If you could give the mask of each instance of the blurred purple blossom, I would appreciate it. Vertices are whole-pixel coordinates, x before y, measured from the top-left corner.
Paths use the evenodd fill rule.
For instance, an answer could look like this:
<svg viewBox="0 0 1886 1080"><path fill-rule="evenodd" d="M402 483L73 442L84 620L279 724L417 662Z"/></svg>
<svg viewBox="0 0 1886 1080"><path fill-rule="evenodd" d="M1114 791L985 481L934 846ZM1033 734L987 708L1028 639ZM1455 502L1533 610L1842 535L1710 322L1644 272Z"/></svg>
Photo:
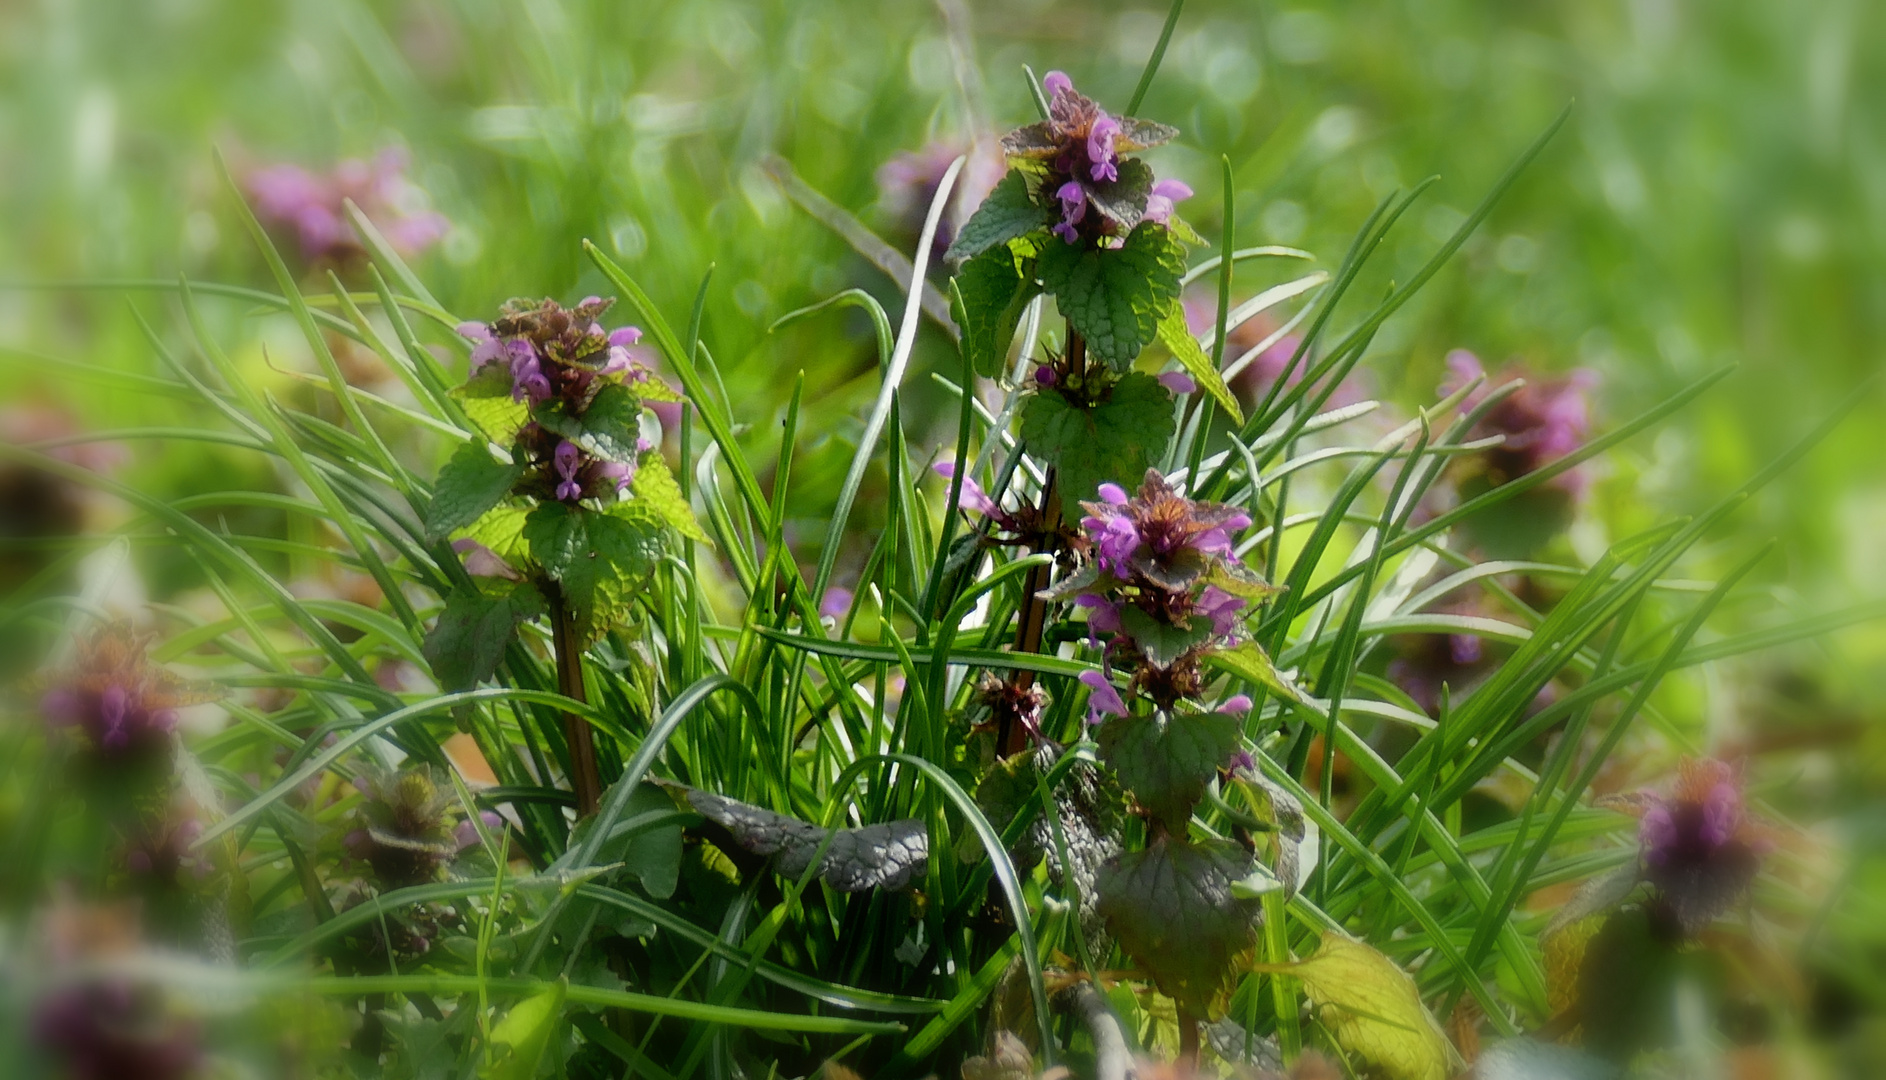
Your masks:
<svg viewBox="0 0 1886 1080"><path fill-rule="evenodd" d="M1584 441L1590 430L1590 395L1599 381L1595 371L1579 368L1562 377L1547 377L1529 373L1522 367L1513 364L1472 391L1463 403L1463 409L1472 409L1485 400L1492 390L1516 377L1526 379L1525 385L1493 406L1474 431L1475 437L1504 435L1504 444L1485 453L1494 484L1536 471L1574 452ZM1450 394L1486 373L1478 357L1465 349L1452 350L1446 357L1449 375L1440 392ZM1583 492L1589 480L1583 468L1575 468L1555 478L1553 483L1577 496Z"/></svg>
<svg viewBox="0 0 1886 1080"><path fill-rule="evenodd" d="M292 231L306 263L349 263L366 254L347 219L344 202L352 200L401 255L415 255L443 238L451 225L442 215L427 208L424 193L405 176L409 158L401 148L386 148L369 163L352 158L341 162L324 175L288 163L256 168L246 180L257 215L264 223Z"/></svg>

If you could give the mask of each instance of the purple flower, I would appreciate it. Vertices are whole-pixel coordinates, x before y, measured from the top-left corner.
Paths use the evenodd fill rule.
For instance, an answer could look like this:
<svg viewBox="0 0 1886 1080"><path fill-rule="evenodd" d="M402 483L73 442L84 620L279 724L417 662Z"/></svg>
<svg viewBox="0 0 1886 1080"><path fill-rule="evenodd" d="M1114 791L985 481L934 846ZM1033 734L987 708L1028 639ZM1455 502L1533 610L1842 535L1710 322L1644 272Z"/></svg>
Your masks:
<svg viewBox="0 0 1886 1080"><path fill-rule="evenodd" d="M1038 366L1035 372L1035 381L1038 387L1053 387L1058 380L1058 375L1052 366L1044 364Z"/></svg>
<svg viewBox="0 0 1886 1080"><path fill-rule="evenodd" d="M1074 604L1088 610L1088 644L1097 646L1099 633L1119 633L1123 632L1119 605L1108 600L1103 596L1093 593L1083 593L1075 595Z"/></svg>
<svg viewBox="0 0 1886 1080"><path fill-rule="evenodd" d="M1085 190L1079 182L1070 180L1057 190L1055 196L1060 202L1061 221L1050 230L1070 244L1078 239L1077 225L1085 218L1088 200Z"/></svg>
<svg viewBox="0 0 1886 1080"><path fill-rule="evenodd" d="M454 832L454 841L461 852L479 843L479 837L476 825L468 819L459 823ZM479 817L488 832L504 828L504 820L501 815L493 811L480 811Z"/></svg>
<svg viewBox="0 0 1886 1080"><path fill-rule="evenodd" d="M1683 938L1694 937L1745 892L1759 870L1760 857L1769 845L1763 831L1746 817L1740 781L1731 766L1718 760L1682 760L1676 790L1668 797L1651 794L1640 796L1636 805L1641 809L1639 832L1644 877L1657 889L1653 910Z"/></svg>
<svg viewBox="0 0 1886 1080"><path fill-rule="evenodd" d="M75 1080L182 1080L199 1072L201 1054L196 1026L169 1016L157 994L116 980L97 980L61 988L40 1001L32 1012L32 1041L64 1065L59 1074Z"/></svg>
<svg viewBox="0 0 1886 1080"><path fill-rule="evenodd" d="M1087 724L1092 725L1100 723L1106 715L1128 716L1126 705L1117 691L1101 672L1090 670L1081 673L1077 679L1091 690L1088 703Z"/></svg>
<svg viewBox="0 0 1886 1080"><path fill-rule="evenodd" d="M403 254L414 255L442 239L451 227L443 216L423 208L424 193L404 176L408 161L403 151L391 148L378 155L372 163L351 159L339 163L326 176L289 164L262 167L250 173L246 183L257 214L263 222L293 232L303 258L310 263L356 263L366 256L346 217L344 204L350 199L380 231L390 245Z"/></svg>
<svg viewBox="0 0 1886 1080"><path fill-rule="evenodd" d="M1191 198L1194 193L1188 184L1175 179L1164 179L1154 184L1149 195L1143 218L1164 225L1168 224L1175 210L1176 202Z"/></svg>
<svg viewBox="0 0 1886 1080"><path fill-rule="evenodd" d="M69 670L51 676L52 687L40 698L41 713L49 724L78 731L100 757L119 759L168 755L178 707L216 699L217 694L186 684L165 669L148 663L145 654L148 639L117 623L102 628L80 643L77 660Z"/></svg>
<svg viewBox="0 0 1886 1080"><path fill-rule="evenodd" d="M1073 92L1072 79L1065 73L1059 70L1051 70L1042 78L1042 84L1045 95L1051 99Z"/></svg>
<svg viewBox="0 0 1886 1080"><path fill-rule="evenodd" d="M1194 612L1211 620L1214 637L1223 638L1230 636L1239 626L1238 613L1246 606L1243 599L1208 585L1195 603Z"/></svg>
<svg viewBox="0 0 1886 1080"><path fill-rule="evenodd" d="M1120 485L1110 482L1102 482L1098 488L1098 493L1103 501L1114 506L1125 506L1129 501L1129 495Z"/></svg>
<svg viewBox="0 0 1886 1080"><path fill-rule="evenodd" d="M854 593L850 590L836 585L827 589L820 602L819 615L836 619L842 618L849 613L854 600Z"/></svg>
<svg viewBox="0 0 1886 1080"><path fill-rule="evenodd" d="M1239 716L1249 713L1253 704L1252 700L1246 695L1238 694L1229 699L1217 710L1223 714Z"/></svg>
<svg viewBox="0 0 1886 1080"><path fill-rule="evenodd" d="M1189 394L1196 391L1197 385L1190 375L1182 371L1171 371L1157 375L1157 381L1168 390L1175 394Z"/></svg>
<svg viewBox="0 0 1886 1080"><path fill-rule="evenodd" d="M978 512L995 519L1004 515L1001 509L987 494L973 478L964 477L959 498L960 507ZM946 480L955 480L955 461L941 461L932 466L933 471Z"/></svg>
<svg viewBox="0 0 1886 1080"><path fill-rule="evenodd" d="M556 496L559 500L568 501L576 499L582 494L582 486L575 478L582 464L582 453L576 445L566 440L559 442L554 452L554 466L558 475L562 478L556 489Z"/></svg>
<svg viewBox="0 0 1886 1080"><path fill-rule="evenodd" d="M1094 181L1111 182L1117 181L1118 177L1114 144L1121 131L1119 123L1102 110L1093 122L1087 137L1087 153L1091 162L1090 175Z"/></svg>

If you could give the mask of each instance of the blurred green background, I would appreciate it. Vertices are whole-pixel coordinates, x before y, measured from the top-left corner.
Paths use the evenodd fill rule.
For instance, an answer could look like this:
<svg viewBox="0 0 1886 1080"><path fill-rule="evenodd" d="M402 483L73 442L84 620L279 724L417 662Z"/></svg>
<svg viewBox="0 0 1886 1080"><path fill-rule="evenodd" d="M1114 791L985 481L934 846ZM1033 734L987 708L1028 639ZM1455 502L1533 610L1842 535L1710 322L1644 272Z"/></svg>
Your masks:
<svg viewBox="0 0 1886 1080"><path fill-rule="evenodd" d="M1031 0L682 0L398 0L12 0L0 4L0 274L17 281L134 277L264 284L267 273L221 195L212 147L239 173L277 161L317 168L403 145L414 181L455 228L414 266L449 310L480 318L513 294L575 299L602 286L578 247L589 237L639 278L678 321L713 264L703 333L761 453L800 369L815 416L849 416L876 388L869 326L827 317L768 334L778 316L856 284L895 304L898 289L782 195L759 163L779 153L813 186L908 250L911 221L881 200L875 172L896 153L992 135L1033 116L1021 65L1062 69L1110 108L1123 108L1166 15L1162 5ZM1331 5L1191 0L1141 113L1185 130L1156 164L1200 191L1183 210L1207 237L1220 236L1219 155L1235 166L1238 242L1299 245L1330 268L1379 199L1437 173L1441 178L1392 235L1361 294L1407 279L1523 148L1570 101L1570 123L1457 259L1376 338L1368 365L1376 388L1405 409L1432 398L1450 348L1545 371L1596 368L1600 431L1721 365L1740 371L1671 424L1613 454L1570 543L1585 558L1661 516L1698 509L1737 485L1880 368L1886 321L1886 6L1854 0L1582 0L1576 3L1383 0ZM1708 667L1696 684L1697 741L1718 751L1775 751L1761 789L1830 843L1860 855L1886 846L1886 806L1880 802L1886 639L1875 622L1773 654ZM1802 615L1886 596L1886 397L1875 385L1837 432L1756 501L1683 571L1704 577L1763 539L1780 538L1756 595ZM8 403L66 408L84 426L203 421L173 403L99 389L49 357L152 373L157 363L118 293L0 291ZM1837 920L1855 1000L1886 1010L1886 912L1879 860L1855 859L1853 899ZM178 494L255 483L203 448L139 443L124 477L148 490ZM800 487L850 460L836 419L807 428ZM158 598L198 584L181 556L145 575ZM290 329L256 328L274 363L304 364ZM954 424L946 399L915 378L911 406ZM1244 294L1300 269L1256 265L1238 276ZM932 333L919 362L956 368L944 338ZM166 302L144 294L137 303L168 326Z"/></svg>

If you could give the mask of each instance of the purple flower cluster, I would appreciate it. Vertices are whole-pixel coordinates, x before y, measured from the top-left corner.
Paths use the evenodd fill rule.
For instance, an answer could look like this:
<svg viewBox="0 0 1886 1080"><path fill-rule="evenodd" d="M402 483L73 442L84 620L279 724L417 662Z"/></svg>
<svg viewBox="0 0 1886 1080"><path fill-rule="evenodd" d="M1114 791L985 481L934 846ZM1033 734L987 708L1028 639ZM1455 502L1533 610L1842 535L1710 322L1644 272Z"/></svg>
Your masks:
<svg viewBox="0 0 1886 1080"><path fill-rule="evenodd" d="M1499 381L1518 375L1526 378L1526 384L1494 406L1476 429L1475 436L1504 435L1504 444L1487 452L1486 465L1495 484L1535 471L1571 454L1585 440L1590 428L1590 394L1597 384L1596 372L1580 368L1561 378L1537 377L1517 368L1508 368ZM1450 375L1441 392L1449 393L1486 374L1478 358L1468 350L1456 349L1445 358ZM1553 482L1575 495L1582 493L1588 480L1581 469L1572 469ZM1469 395L1463 407L1473 408L1486 398L1493 385L1491 380Z"/></svg>
<svg viewBox="0 0 1886 1080"><path fill-rule="evenodd" d="M1252 525L1249 515L1234 507L1181 497L1155 470L1149 470L1138 492L1130 495L1117 484L1102 484L1099 501L1086 503L1076 548L1087 557L1084 566L1047 593L1050 599L1068 598L1085 611L1091 642L1108 635L1105 658L1134 667L1133 687L1164 709L1180 698L1195 697L1204 687L1198 661L1209 650L1236 644L1248 599L1269 591L1258 576L1244 566L1234 553L1233 534ZM1127 713L1126 702L1101 673L1088 673L1081 678L1090 688L1089 721Z"/></svg>
<svg viewBox="0 0 1886 1080"><path fill-rule="evenodd" d="M178 708L215 699L217 695L208 688L187 684L172 673L147 661L148 637L112 623L79 643L75 664L50 679L51 685L39 701L42 714L51 725L79 733L93 753L105 759L167 758Z"/></svg>
<svg viewBox="0 0 1886 1080"><path fill-rule="evenodd" d="M1672 796L1642 795L1639 834L1644 877L1658 890L1652 909L1682 937L1692 938L1732 905L1751 885L1769 842L1764 831L1746 813L1740 780L1731 766L1721 761L1684 759L1680 764L1678 781Z"/></svg>
<svg viewBox="0 0 1886 1080"><path fill-rule="evenodd" d="M351 159L340 162L329 174L318 174L289 163L258 168L248 176L247 186L259 218L267 223L293 232L304 260L310 263L349 263L364 257L364 251L347 220L344 207L350 199L402 255L417 254L444 237L451 225L443 216L426 208L424 193L404 175L409 162L404 150L389 147L369 162Z"/></svg>
<svg viewBox="0 0 1886 1080"><path fill-rule="evenodd" d="M1049 119L1010 132L1003 140L1003 149L1010 157L1038 163L1042 173L1039 189L1059 218L1051 232L1072 244L1084 235L1099 238L1123 235L1144 219L1169 225L1176 203L1194 194L1188 185L1176 180L1152 181L1142 165L1139 175L1144 186L1135 186L1133 177L1123 178L1124 154L1160 145L1178 134L1174 128L1133 118L1113 116L1073 88L1071 79L1061 71L1049 71L1042 84L1049 101Z"/></svg>
<svg viewBox="0 0 1886 1080"><path fill-rule="evenodd" d="M614 300L592 296L567 309L552 300L508 302L498 320L491 323L465 322L456 330L474 344L470 358L472 384L494 383L493 392L531 406L534 418L519 431L518 441L537 469L543 497L571 503L584 498L614 498L634 480L641 454L653 449L653 442L639 434L634 437L635 453L620 461L598 456L572 439L547 428L539 410L547 409L571 423L580 424L602 389L615 383L626 386L639 398L676 401L678 396L629 353L641 338L641 330L629 325L606 330L600 320Z"/></svg>
<svg viewBox="0 0 1886 1080"><path fill-rule="evenodd" d="M200 1072L202 1054L196 1026L167 1015L158 995L118 980L97 980L61 988L40 1001L31 1016L33 1041L61 1061L62 1075L75 1080L183 1080Z"/></svg>

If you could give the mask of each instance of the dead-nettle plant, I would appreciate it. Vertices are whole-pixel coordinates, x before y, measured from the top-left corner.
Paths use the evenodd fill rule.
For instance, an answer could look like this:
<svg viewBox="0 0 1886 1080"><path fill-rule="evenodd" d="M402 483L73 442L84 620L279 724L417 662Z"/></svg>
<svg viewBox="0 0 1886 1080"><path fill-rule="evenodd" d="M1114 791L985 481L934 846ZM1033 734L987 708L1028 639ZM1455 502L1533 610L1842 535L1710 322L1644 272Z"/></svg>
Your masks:
<svg viewBox="0 0 1886 1080"><path fill-rule="evenodd" d="M57 666L46 705L76 766L102 775L135 761L151 794L110 826L165 895L200 895L246 967L314 967L297 986L346 1005L352 1063L389 1077L538 1074L807 1075L833 1054L869 1076L1070 1064L1114 1080L1139 1050L1273 1069L1316 1051L1398 1080L1451 1075L1454 1032L1586 1031L1592 1047L1627 1056L1647 1037L1601 999L1652 941L1674 958L1752 889L1764 844L1733 774L1699 764L1672 795L1601 806L1587 798L1599 769L1641 718L1670 672L1831 626L1815 619L1697 645L1692 638L1746 566L1703 588L1666 581L1680 558L1800 448L1706 513L1621 540L1588 567L1476 558L1465 537L1548 484L1573 501L1572 469L1693 401L1713 375L1578 448L1558 436L1516 454L1500 437L1534 423L1512 386L1468 376L1406 423L1349 436L1379 405L1336 398L1385 323L1457 251L1552 133L1542 136L1427 262L1374 304L1352 288L1421 190L1385 199L1338 264L1231 301L1236 267L1308 258L1285 248L1239 248L1229 163L1215 246L1176 215L1190 190L1137 157L1178 132L1105 109L1052 72L1035 94L1043 117L1002 140L1011 168L956 236L936 284L926 269L959 166L945 172L909 262L783 169L788 193L902 279L900 322L859 289L790 317L851 305L870 316L884 381L861 430L802 416L804 379L786 404L778 461L757 468L710 347L706 280L687 322L674 324L631 276L593 246L586 253L642 331L613 323L610 300L512 302L489 321L466 322L442 306L367 218L348 209L370 291L310 295L243 208L279 291L148 283L176 294L190 349L141 321L169 377L135 385L199 399L224 427L162 432L268 461L282 490L157 499L47 455L0 445L0 456L117 493L144 516L139 540L192 552L227 616L182 620L156 660L189 659L231 692L226 733L179 737L167 708L195 696L124 636L87 637L91 670ZM960 340L956 427L940 508L902 394L924 317ZM219 342L203 307L219 294L293 318L319 371L264 394ZM795 472L800 432L815 425L850 446L814 572L803 571L787 508L825 468ZM292 541L208 527L200 514L227 501L307 521ZM1411 634L1472 641L1436 679L1392 643ZM336 352L382 364L410 393L400 403L347 384ZM1233 397L1224 376L1293 341L1255 401ZM1520 906L1548 884L1595 881L1555 923ZM1219 303L1204 334L1187 329L1180 290L1211 275ZM1493 779L1510 802L1490 819L1460 809ZM1226 344L1259 315L1275 324L1241 357ZM25 844L15 880L37 880L45 845ZM637 363L630 346L658 354L678 393ZM162 789L172 768L192 795L188 815ZM680 406L666 441L649 404Z"/></svg>

